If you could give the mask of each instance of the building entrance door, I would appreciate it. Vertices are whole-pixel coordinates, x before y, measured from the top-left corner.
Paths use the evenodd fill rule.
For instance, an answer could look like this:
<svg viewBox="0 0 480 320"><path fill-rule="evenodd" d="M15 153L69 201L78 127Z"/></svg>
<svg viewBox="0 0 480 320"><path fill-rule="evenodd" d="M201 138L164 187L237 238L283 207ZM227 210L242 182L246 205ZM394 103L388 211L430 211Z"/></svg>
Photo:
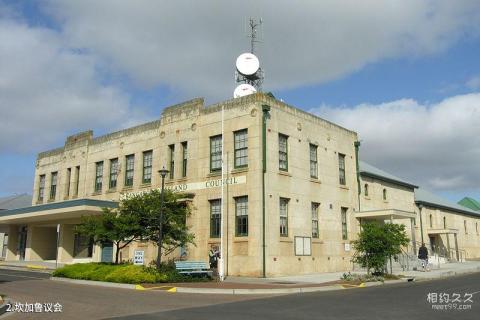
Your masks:
<svg viewBox="0 0 480 320"><path fill-rule="evenodd" d="M436 253L437 249L436 244L436 240L435 236L429 236L431 251Z"/></svg>
<svg viewBox="0 0 480 320"><path fill-rule="evenodd" d="M107 243L102 243L101 260L101 262L108 262L108 263L113 261L113 243L109 242L105 242Z"/></svg>
<svg viewBox="0 0 480 320"><path fill-rule="evenodd" d="M19 237L18 248L19 258L21 261L25 260L26 243L27 239L27 228L28 227L24 226L20 228Z"/></svg>

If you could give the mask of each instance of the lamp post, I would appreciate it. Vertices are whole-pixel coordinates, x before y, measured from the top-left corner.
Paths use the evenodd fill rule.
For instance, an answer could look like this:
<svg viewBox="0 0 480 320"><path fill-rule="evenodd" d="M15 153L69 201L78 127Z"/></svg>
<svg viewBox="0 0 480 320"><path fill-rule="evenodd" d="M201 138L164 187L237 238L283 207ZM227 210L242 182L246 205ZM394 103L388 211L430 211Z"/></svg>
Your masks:
<svg viewBox="0 0 480 320"><path fill-rule="evenodd" d="M164 182L166 175L170 172L164 168L166 167L163 167L162 169L158 171L160 174L162 179L161 188L160 202L159 223L159 234L157 243L158 249L156 265L157 265L157 269L159 270L161 265L161 254L162 248L163 232L162 228L163 222L163 213L164 191Z"/></svg>

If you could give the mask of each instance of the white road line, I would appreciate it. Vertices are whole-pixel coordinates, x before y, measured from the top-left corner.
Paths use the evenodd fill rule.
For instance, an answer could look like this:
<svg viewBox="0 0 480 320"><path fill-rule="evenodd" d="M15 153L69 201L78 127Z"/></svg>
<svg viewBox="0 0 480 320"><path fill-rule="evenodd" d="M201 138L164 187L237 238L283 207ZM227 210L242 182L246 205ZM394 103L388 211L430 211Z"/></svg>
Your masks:
<svg viewBox="0 0 480 320"><path fill-rule="evenodd" d="M18 277L23 278L40 279L44 280L46 278L36 277L26 276L18 275L14 275L10 274L0 273L0 277L1 276Z"/></svg>

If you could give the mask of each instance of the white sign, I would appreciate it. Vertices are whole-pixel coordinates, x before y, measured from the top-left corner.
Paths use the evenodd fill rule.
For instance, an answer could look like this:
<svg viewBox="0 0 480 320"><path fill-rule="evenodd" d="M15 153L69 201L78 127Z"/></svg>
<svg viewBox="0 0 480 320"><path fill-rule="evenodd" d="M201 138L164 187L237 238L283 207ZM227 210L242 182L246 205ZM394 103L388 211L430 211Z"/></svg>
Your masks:
<svg viewBox="0 0 480 320"><path fill-rule="evenodd" d="M165 186L165 189L174 191L185 192L196 190L208 189L221 187L224 185L233 185L242 184L246 183L246 176L239 176L235 177L231 177L223 179L219 178L219 179L208 180L201 182L196 182ZM152 190L145 190L143 191L135 192L123 194L120 196L120 200L123 200L129 197L133 196L140 195L150 192ZM159 190L162 188L158 188L155 190Z"/></svg>
<svg viewBox="0 0 480 320"><path fill-rule="evenodd" d="M134 254L133 261L134 265L144 265L144 251L142 250L134 250Z"/></svg>
<svg viewBox="0 0 480 320"><path fill-rule="evenodd" d="M295 255L300 256L310 256L311 254L311 239L312 238L308 237L294 236L295 242Z"/></svg>
<svg viewBox="0 0 480 320"><path fill-rule="evenodd" d="M345 243L344 246L344 250L346 251L350 251L351 247L350 248L350 243Z"/></svg>

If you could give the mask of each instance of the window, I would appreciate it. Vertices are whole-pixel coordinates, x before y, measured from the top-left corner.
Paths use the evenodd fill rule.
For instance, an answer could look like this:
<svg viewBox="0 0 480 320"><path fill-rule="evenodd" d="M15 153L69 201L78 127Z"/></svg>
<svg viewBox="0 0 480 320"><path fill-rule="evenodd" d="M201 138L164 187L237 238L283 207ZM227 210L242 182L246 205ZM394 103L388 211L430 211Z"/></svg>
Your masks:
<svg viewBox="0 0 480 320"><path fill-rule="evenodd" d="M70 195L70 190L71 174L71 168L68 168L67 171L66 181L65 190L65 196L67 199Z"/></svg>
<svg viewBox="0 0 480 320"><path fill-rule="evenodd" d="M103 161L99 161L101 162L96 162L96 170L94 191L97 192L101 192L102 188L103 172Z"/></svg>
<svg viewBox="0 0 480 320"><path fill-rule="evenodd" d="M464 220L464 228L465 234L468 234L467 229L467 222L468 221Z"/></svg>
<svg viewBox="0 0 480 320"><path fill-rule="evenodd" d="M248 197L246 196L241 196L243 197L239 197L235 198L235 203L236 223L236 236L248 236Z"/></svg>
<svg viewBox="0 0 480 320"><path fill-rule="evenodd" d="M369 196L369 192L368 188L369 188L368 184L365 184L364 187L364 194L367 198Z"/></svg>
<svg viewBox="0 0 480 320"><path fill-rule="evenodd" d="M4 258L6 258L6 254L8 249L8 241L9 235L6 233L4 234L3 243L1 257Z"/></svg>
<svg viewBox="0 0 480 320"><path fill-rule="evenodd" d="M126 160L125 177L125 186L133 186L134 174L134 155L132 154L126 156Z"/></svg>
<svg viewBox="0 0 480 320"><path fill-rule="evenodd" d="M234 132L234 168L244 167L248 167L248 133L247 129Z"/></svg>
<svg viewBox="0 0 480 320"><path fill-rule="evenodd" d="M93 249L93 239L83 235L77 234L75 234L74 239L74 248L73 257L76 258L87 258L92 257Z"/></svg>
<svg viewBox="0 0 480 320"><path fill-rule="evenodd" d="M186 141L181 143L182 147L182 177L186 177L187 175L187 168L188 150L188 145Z"/></svg>
<svg viewBox="0 0 480 320"><path fill-rule="evenodd" d="M220 171L222 168L222 135L216 135L218 136L210 137L210 170L211 172Z"/></svg>
<svg viewBox="0 0 480 320"><path fill-rule="evenodd" d="M110 165L109 184L109 188L112 189L116 188L117 184L118 172L119 167L118 158L116 158L110 160Z"/></svg>
<svg viewBox="0 0 480 320"><path fill-rule="evenodd" d="M342 238L343 240L347 240L348 239L348 235L347 218L347 214L348 208L341 207L341 214L342 232Z"/></svg>
<svg viewBox="0 0 480 320"><path fill-rule="evenodd" d="M318 148L316 145L312 144L310 144L310 178L318 179L318 176L317 149Z"/></svg>
<svg viewBox="0 0 480 320"><path fill-rule="evenodd" d="M281 134L279 134L279 169L283 171L288 171L288 136Z"/></svg>
<svg viewBox="0 0 480 320"><path fill-rule="evenodd" d="M55 172L51 173L51 178L50 195L50 200L54 200L56 196L57 183L58 173L59 172Z"/></svg>
<svg viewBox="0 0 480 320"><path fill-rule="evenodd" d="M220 236L221 220L221 199L217 199L213 200L210 200L210 237L213 238L219 238Z"/></svg>
<svg viewBox="0 0 480 320"><path fill-rule="evenodd" d="M429 216L429 222L430 228L433 228L433 218L431 213Z"/></svg>
<svg viewBox="0 0 480 320"><path fill-rule="evenodd" d="M443 217L443 228L446 229L447 227L446 217Z"/></svg>
<svg viewBox="0 0 480 320"><path fill-rule="evenodd" d="M345 156L346 155L338 153L339 163L339 181L340 185L346 185L345 166Z"/></svg>
<svg viewBox="0 0 480 320"><path fill-rule="evenodd" d="M152 154L154 153L150 150L151 151L147 151L143 152L143 172L142 183L147 184L151 183L152 175Z"/></svg>
<svg viewBox="0 0 480 320"><path fill-rule="evenodd" d="M479 233L478 228L478 223L477 221L475 227L476 225L476 233L478 234Z"/></svg>
<svg viewBox="0 0 480 320"><path fill-rule="evenodd" d="M288 235L288 205L289 199L284 198L280 198L280 236L283 237L287 237Z"/></svg>
<svg viewBox="0 0 480 320"><path fill-rule="evenodd" d="M172 179L174 178L175 164L175 145L173 144L171 145L169 145L169 164L170 162L169 169L169 178Z"/></svg>
<svg viewBox="0 0 480 320"><path fill-rule="evenodd" d="M386 201L387 199L387 189L384 188L383 191L383 200Z"/></svg>
<svg viewBox="0 0 480 320"><path fill-rule="evenodd" d="M39 178L39 186L38 201L43 201L44 197L45 187L45 182L46 176L44 175L40 175Z"/></svg>
<svg viewBox="0 0 480 320"><path fill-rule="evenodd" d="M319 238L319 226L318 219L319 203L313 203L312 201L311 206L311 211L312 231L312 238Z"/></svg>
<svg viewBox="0 0 480 320"><path fill-rule="evenodd" d="M75 182L75 188L74 192L75 192L74 196L78 196L79 192L80 173L80 166L78 166L76 167Z"/></svg>

